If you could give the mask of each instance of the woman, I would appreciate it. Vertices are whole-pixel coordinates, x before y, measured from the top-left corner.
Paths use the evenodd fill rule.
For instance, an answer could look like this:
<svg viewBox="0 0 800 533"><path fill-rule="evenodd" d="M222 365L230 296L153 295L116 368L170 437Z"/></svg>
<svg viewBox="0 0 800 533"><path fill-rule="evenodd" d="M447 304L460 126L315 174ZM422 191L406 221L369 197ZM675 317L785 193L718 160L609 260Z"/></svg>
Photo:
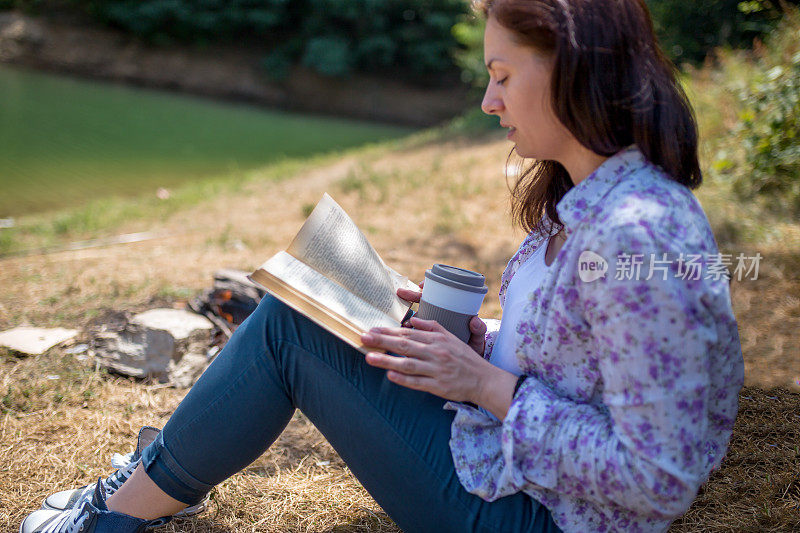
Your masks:
<svg viewBox="0 0 800 533"><path fill-rule="evenodd" d="M530 233L504 271L500 296L505 308L499 331L487 331L483 322L473 318L471 342L465 345L433 322L412 319L410 328L376 330L364 335L363 343L401 356L373 352L364 357L272 298L265 298L182 402L161 433L130 467L134 474L119 487L102 481L70 510L35 512L23 524L20 531L141 531L200 501L215 484L246 466L269 447L298 407L313 421L384 510L406 531L662 531L688 508L701 483L722 460L733 425L744 372L726 279L714 259L717 249L706 218L688 188L700 184L696 128L690 109L670 66L657 48L647 10L642 0L487 0L480 6L487 17L484 54L490 77L482 108L499 117L520 156L537 160L512 191L512 213ZM687 268L689 258L705 270L698 276ZM404 299L419 299L419 293L398 292Z"/></svg>

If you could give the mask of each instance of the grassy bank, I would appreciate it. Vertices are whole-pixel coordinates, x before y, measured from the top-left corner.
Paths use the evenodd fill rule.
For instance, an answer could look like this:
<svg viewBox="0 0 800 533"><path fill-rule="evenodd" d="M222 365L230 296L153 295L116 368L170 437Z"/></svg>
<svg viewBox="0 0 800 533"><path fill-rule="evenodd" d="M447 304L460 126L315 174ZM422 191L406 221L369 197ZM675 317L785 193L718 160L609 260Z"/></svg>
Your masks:
<svg viewBox="0 0 800 533"><path fill-rule="evenodd" d="M71 207L16 217L14 227L0 230L0 259L9 257L39 253L61 248L67 243L98 238L123 232L143 231L166 222L173 214L196 206L204 201L235 196L242 193L250 183L277 183L351 157L368 158L387 151L408 148L454 136L483 135L494 122L483 114L472 112L456 119L445 125L400 137L369 143L362 143L360 147L333 151L304 157L282 157L277 161L253 170L230 170L214 176L183 182L169 188L166 196L158 197L154 188L152 193L123 197L112 195L102 196Z"/></svg>
<svg viewBox="0 0 800 533"><path fill-rule="evenodd" d="M179 305L189 296L210 285L212 272L225 266L251 270L290 241L310 209L326 190L349 212L390 266L417 280L432 262L450 263L486 272L490 295L497 293L501 271L524 235L510 225L504 167L510 145L495 133L476 133L464 124L309 161L290 161L241 176L238 180L220 179L176 189L169 199L109 200L85 208L21 219L9 234L6 254L135 231L151 231L159 237L133 244L8 256L0 259L0 330L20 324L82 326L99 321L109 309L141 310L156 305ZM737 122L738 104L728 88L734 67L728 72L710 69L689 73L685 82L700 117L707 182L698 192L724 253L763 254L758 280L733 281L732 294L744 352L747 387L728 459L702 490L688 514L672 527L672 531L789 531L800 527L800 488L793 476L800 468L800 417L800 357L800 222L757 202L743 203L733 193L731 183L711 169L720 149L736 150L727 135ZM9 531L55 487L83 484L107 471L111 452L125 450L141 424L162 425L185 393L104 374L57 349L39 358L18 358L8 353L0 353L0 526ZM356 482L338 456L300 413L274 446L252 465L214 490L212 510L198 520L173 523L164 531L397 531L396 527ZM498 299L488 297L481 315L500 316Z"/></svg>
<svg viewBox="0 0 800 533"><path fill-rule="evenodd" d="M361 145L377 140L402 137L411 132L409 128L353 120L279 111L173 93L70 78L0 65L0 91L4 96L0 109L0 190L0 217L10 216L84 204L86 199L116 195L129 197L147 193L154 194L158 188L174 188L183 182L229 174L237 175L281 160L302 158Z"/></svg>

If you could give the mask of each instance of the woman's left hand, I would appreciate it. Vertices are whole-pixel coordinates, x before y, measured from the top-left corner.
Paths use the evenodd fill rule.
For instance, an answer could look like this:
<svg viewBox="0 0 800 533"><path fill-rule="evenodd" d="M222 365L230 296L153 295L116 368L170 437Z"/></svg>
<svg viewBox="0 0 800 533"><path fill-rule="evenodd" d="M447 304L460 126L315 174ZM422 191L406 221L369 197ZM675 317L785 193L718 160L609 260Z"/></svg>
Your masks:
<svg viewBox="0 0 800 533"><path fill-rule="evenodd" d="M434 321L415 318L410 320L412 328L374 328L360 338L365 346L387 350L397 355L369 352L366 357L367 364L389 370L386 377L391 381L409 388L426 391L449 400L474 402L481 396L482 378L490 372L492 365L467 345Z"/></svg>

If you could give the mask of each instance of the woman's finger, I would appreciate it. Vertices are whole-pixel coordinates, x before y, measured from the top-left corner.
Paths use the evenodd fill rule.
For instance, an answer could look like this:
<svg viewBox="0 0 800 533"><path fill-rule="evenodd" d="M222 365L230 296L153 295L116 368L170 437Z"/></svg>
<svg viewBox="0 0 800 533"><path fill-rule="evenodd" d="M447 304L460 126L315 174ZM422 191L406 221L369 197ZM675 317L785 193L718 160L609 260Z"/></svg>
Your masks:
<svg viewBox="0 0 800 533"><path fill-rule="evenodd" d="M378 327L370 330L370 333L374 333L391 336L405 337L424 344L431 344L437 340L435 332L428 331L410 328L408 327L392 328L388 327Z"/></svg>
<svg viewBox="0 0 800 533"><path fill-rule="evenodd" d="M434 393L437 389L437 383L435 379L427 376L409 375L388 370L387 375L388 380L408 388Z"/></svg>
<svg viewBox="0 0 800 533"><path fill-rule="evenodd" d="M404 288L397 288L397 295L402 299L411 302L419 303L421 296L421 292L408 289Z"/></svg>
<svg viewBox="0 0 800 533"><path fill-rule="evenodd" d="M471 318L469 325L470 331L473 335L485 335L487 328L486 324L477 316Z"/></svg>
<svg viewBox="0 0 800 533"><path fill-rule="evenodd" d="M448 331L444 327L434 320L427 320L421 319L417 317L412 317L409 321L414 329L431 332L436 332L440 333Z"/></svg>
<svg viewBox="0 0 800 533"><path fill-rule="evenodd" d="M475 350L479 354L483 355L485 350L485 336L487 329L486 324L477 316L473 316L469 323L470 333L470 337L467 344Z"/></svg>
<svg viewBox="0 0 800 533"><path fill-rule="evenodd" d="M366 362L372 366L389 370L407 375L430 376L434 376L436 372L434 366L427 362L410 357L402 357L374 352L369 352L366 357Z"/></svg>
<svg viewBox="0 0 800 533"><path fill-rule="evenodd" d="M379 347L397 354L417 358L428 359L427 348L427 344L411 339L407 336L400 334L393 335L389 334L383 334L372 330L362 336L362 342L369 346ZM395 328L399 331L403 328Z"/></svg>

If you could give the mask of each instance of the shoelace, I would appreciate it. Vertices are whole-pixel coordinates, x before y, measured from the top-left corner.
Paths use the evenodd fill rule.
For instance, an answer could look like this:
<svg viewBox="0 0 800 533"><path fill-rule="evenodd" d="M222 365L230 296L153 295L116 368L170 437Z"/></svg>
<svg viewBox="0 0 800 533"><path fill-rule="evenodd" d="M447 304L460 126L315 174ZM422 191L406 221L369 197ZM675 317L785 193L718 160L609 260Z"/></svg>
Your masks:
<svg viewBox="0 0 800 533"><path fill-rule="evenodd" d="M102 482L107 496L109 496L118 490L121 486L132 474L140 462L140 460L132 461L133 452L123 455L116 453L112 456L111 464L113 468L118 469Z"/></svg>
<svg viewBox="0 0 800 533"><path fill-rule="evenodd" d="M78 533L83 530L82 526L85 521L89 518L90 514L87 509L88 501L68 511L64 511L60 517L49 524L41 533Z"/></svg>
<svg viewBox="0 0 800 533"><path fill-rule="evenodd" d="M134 452L130 452L126 454L114 453L111 459L111 466L117 469L126 467L132 460Z"/></svg>
<svg viewBox="0 0 800 533"><path fill-rule="evenodd" d="M112 457L111 462L111 467L118 469L102 481L106 496L109 497L118 490L121 486L131 475L141 460L131 461L134 454L132 453L124 454L115 453ZM86 501L90 501L95 489L95 484L89 484L82 492L78 500L80 507L80 502Z"/></svg>

